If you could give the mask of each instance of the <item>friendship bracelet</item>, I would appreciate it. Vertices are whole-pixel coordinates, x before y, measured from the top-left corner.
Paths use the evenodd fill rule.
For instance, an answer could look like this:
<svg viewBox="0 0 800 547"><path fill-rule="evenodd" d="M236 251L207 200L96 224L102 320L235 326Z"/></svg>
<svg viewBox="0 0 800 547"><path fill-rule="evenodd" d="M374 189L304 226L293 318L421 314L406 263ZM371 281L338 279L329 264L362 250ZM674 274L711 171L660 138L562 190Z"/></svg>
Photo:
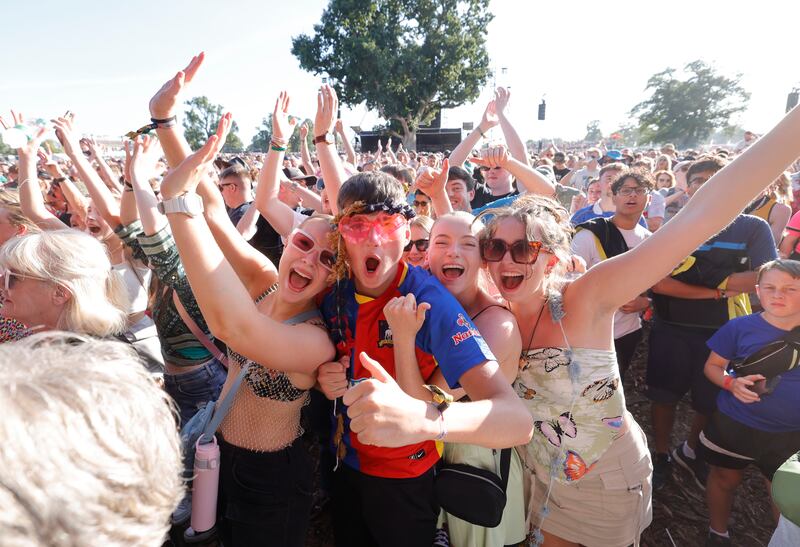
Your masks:
<svg viewBox="0 0 800 547"><path fill-rule="evenodd" d="M288 140L283 138L277 137L273 135L271 138L271 142L275 143L279 146L285 146L288 144Z"/></svg>
<svg viewBox="0 0 800 547"><path fill-rule="evenodd" d="M277 145L276 143L272 142L271 143L271 150L279 152L285 152L287 148L285 146L283 147Z"/></svg>
<svg viewBox="0 0 800 547"><path fill-rule="evenodd" d="M485 140L486 136L481 129L480 125L478 125L477 128L478 131Z"/></svg>

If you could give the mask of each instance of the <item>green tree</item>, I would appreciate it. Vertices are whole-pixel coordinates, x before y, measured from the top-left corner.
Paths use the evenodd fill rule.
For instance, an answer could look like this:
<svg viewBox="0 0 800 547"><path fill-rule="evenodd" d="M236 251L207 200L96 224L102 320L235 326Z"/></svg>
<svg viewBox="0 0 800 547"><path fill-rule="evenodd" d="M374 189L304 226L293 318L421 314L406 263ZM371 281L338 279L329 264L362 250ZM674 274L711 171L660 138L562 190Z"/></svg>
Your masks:
<svg viewBox="0 0 800 547"><path fill-rule="evenodd" d="M651 96L631 109L631 116L637 117L642 140L659 143L672 142L681 147L694 146L701 143L716 130L727 127L732 117L745 109L750 95L740 84L741 74L730 78L720 74L712 67L697 59L684 67L685 77L681 78L672 67L651 76L645 89L653 91Z"/></svg>
<svg viewBox="0 0 800 547"><path fill-rule="evenodd" d="M202 146L212 134L216 132L217 126L224 112L223 106L211 103L207 97L202 96L193 98L185 103L188 107L185 118L183 122L186 138L192 150L196 150ZM234 120L223 148L223 152L238 152L244 149L243 143L237 134L238 126Z"/></svg>
<svg viewBox="0 0 800 547"><path fill-rule="evenodd" d="M315 74L328 76L343 104L354 106L363 102L386 120L399 122L400 131L393 131L395 137L402 138L406 149L415 149L415 131L421 125L429 122L440 108L452 108L475 100L491 74L486 46L486 28L493 16L488 10L489 0L330 0L312 36L302 35L293 38L292 52L298 59L302 68Z"/></svg>
<svg viewBox="0 0 800 547"><path fill-rule="evenodd" d="M257 131L252 138L250 143L247 148L247 151L252 152L258 152L263 153L267 151L272 132L271 114L263 119L261 123L257 128Z"/></svg>
<svg viewBox="0 0 800 547"><path fill-rule="evenodd" d="M588 123L586 128L587 132L583 140L590 142L596 142L600 141L603 137L602 131L600 129L600 120L593 120Z"/></svg>
<svg viewBox="0 0 800 547"><path fill-rule="evenodd" d="M300 152L301 139L299 127L303 124L308 125L309 130L306 138L309 150L315 150L315 145L313 144L314 132L314 124L312 119L307 119L302 122L299 122L295 128L294 132L290 138L287 147L289 152Z"/></svg>

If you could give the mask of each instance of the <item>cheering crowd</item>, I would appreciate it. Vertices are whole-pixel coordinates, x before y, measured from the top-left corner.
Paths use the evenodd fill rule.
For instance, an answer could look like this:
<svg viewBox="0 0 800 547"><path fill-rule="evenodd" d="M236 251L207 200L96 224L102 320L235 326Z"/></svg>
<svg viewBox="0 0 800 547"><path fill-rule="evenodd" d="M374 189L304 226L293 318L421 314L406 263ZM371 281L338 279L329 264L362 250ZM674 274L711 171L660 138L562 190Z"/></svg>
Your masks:
<svg viewBox="0 0 800 547"><path fill-rule="evenodd" d="M796 480L800 447L800 334L800 218L795 161L800 157L800 110L795 109L766 135L749 134L734 149L689 150L588 147L527 149L507 115L510 92L499 87L473 131L449 153L419 153L382 139L376 152L354 151L338 117L337 93L325 84L319 91L313 135L290 114L289 93L277 97L267 151L239 155L221 154L233 117L226 113L204 146L192 153L175 115L205 57L201 53L158 90L149 102L151 123L128 134L123 162L80 133L70 111L52 122L63 156L42 143L50 127L30 127L17 112L2 127L28 131L14 162L0 162L1 384L0 545L161 545L170 527L186 529L186 543L218 537L225 546L305 546L318 470L339 546L635 546L652 519L652 496L678 472L688 473L705 493L710 517L708 535L696 544L736 545L736 530L728 531L732 504L746 467L754 464L770 487L777 528L770 545L800 545L800 496ZM622 380L646 331L649 335L646 380L654 438L651 444L627 409ZM688 439L672 439L677 403L690 393L693 413ZM302 137L299 157L286 152L295 130ZM304 436L320 444L318 461L312 461ZM219 464L204 467L211 446L219 449ZM486 138L496 126L503 142Z"/></svg>

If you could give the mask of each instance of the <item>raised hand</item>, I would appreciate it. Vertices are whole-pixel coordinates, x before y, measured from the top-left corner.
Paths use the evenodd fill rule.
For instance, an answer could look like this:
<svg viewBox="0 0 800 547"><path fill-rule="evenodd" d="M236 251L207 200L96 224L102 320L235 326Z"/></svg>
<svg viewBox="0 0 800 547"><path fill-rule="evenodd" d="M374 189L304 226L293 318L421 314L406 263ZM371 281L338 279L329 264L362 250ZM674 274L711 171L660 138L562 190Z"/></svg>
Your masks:
<svg viewBox="0 0 800 547"><path fill-rule="evenodd" d="M139 182L143 184L155 175L155 166L161 155L161 149L157 139L149 135L139 135L134 141L130 167L131 171L132 182Z"/></svg>
<svg viewBox="0 0 800 547"><path fill-rule="evenodd" d="M81 147L89 152L89 160L97 160L102 152L102 148L93 138L89 137L85 137L80 139L79 144L80 142Z"/></svg>
<svg viewBox="0 0 800 547"><path fill-rule="evenodd" d="M505 110L508 104L510 97L510 91L506 88L502 87L498 87L495 92L495 110L498 118L505 115Z"/></svg>
<svg viewBox="0 0 800 547"><path fill-rule="evenodd" d="M133 142L129 140L124 141L125 160L124 164L123 173L124 181L130 183L132 179L131 167L133 150Z"/></svg>
<svg viewBox="0 0 800 547"><path fill-rule="evenodd" d="M290 102L290 98L288 92L282 91L276 101L272 119L272 126L273 132L272 137L282 141L287 140L292 134L297 123L297 118L288 115L288 111Z"/></svg>
<svg viewBox="0 0 800 547"><path fill-rule="evenodd" d="M502 145L495 146L483 149L480 156L474 156L470 158L470 161L476 164L487 167L498 167L505 168L511 158L506 147Z"/></svg>
<svg viewBox="0 0 800 547"><path fill-rule="evenodd" d="M341 119L337 119L335 123L335 131L343 135L344 133L343 123Z"/></svg>
<svg viewBox="0 0 800 547"><path fill-rule="evenodd" d="M169 199L187 192L194 192L204 174L211 168L211 164L224 145L232 123L232 117L230 113L226 113L221 118L216 131L199 150L188 156L174 169L169 172L162 182L161 191L162 199Z"/></svg>
<svg viewBox="0 0 800 547"><path fill-rule="evenodd" d="M38 151L40 146L44 139L47 127L39 127L36 131L21 147L17 148L17 152L19 156L20 162L25 161L32 161L35 163L38 156ZM12 110L11 113L14 126L20 125L24 125L24 118L21 113L17 113ZM7 129L8 127L3 120L2 125Z"/></svg>
<svg viewBox="0 0 800 547"><path fill-rule="evenodd" d="M318 102L314 125L316 136L320 136L326 133L332 132L337 118L338 108L338 98L334 89L330 85L324 84L320 89L318 93Z"/></svg>
<svg viewBox="0 0 800 547"><path fill-rule="evenodd" d="M478 127L479 130L484 133L499 124L499 118L496 112L496 101L493 99L488 103Z"/></svg>
<svg viewBox="0 0 800 547"><path fill-rule="evenodd" d="M432 199L436 196L445 194L445 187L448 179L449 165L449 159L445 159L440 170L436 170L429 167L425 167L421 168L415 184L417 188L421 190Z"/></svg>
<svg viewBox="0 0 800 547"><path fill-rule="evenodd" d="M308 135L309 129L308 125L306 124L302 124L299 129L301 139L306 140Z"/></svg>
<svg viewBox="0 0 800 547"><path fill-rule="evenodd" d="M156 93L151 99L149 103L150 112L152 117L158 119L165 119L171 117L174 113L175 108L178 103L179 96L182 91L192 80L195 76L204 59L204 53L202 52L192 58L188 65L182 70L177 72L175 76L166 82Z"/></svg>
<svg viewBox="0 0 800 547"><path fill-rule="evenodd" d="M392 333L392 338L395 342L400 341L413 343L415 337L418 332L424 323L426 312L430 308L430 304L423 302L418 305L414 295L410 293L408 295L399 297L392 298L384 307L383 311Z"/></svg>
<svg viewBox="0 0 800 547"><path fill-rule="evenodd" d="M75 158L78 154L82 154L78 138L74 129L74 115L65 116L51 120L55 129L55 133L65 152L71 158Z"/></svg>

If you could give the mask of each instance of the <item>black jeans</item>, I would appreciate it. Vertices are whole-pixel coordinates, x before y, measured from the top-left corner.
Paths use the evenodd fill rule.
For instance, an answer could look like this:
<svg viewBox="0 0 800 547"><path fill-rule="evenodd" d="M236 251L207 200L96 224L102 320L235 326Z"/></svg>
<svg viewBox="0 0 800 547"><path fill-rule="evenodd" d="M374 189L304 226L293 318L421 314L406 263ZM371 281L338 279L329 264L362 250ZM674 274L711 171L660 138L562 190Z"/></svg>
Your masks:
<svg viewBox="0 0 800 547"><path fill-rule="evenodd" d="M277 452L256 452L234 446L220 439L221 460L218 505L218 526L223 543L227 547L265 545L272 547L301 547L305 545L312 502L312 471L309 458L301 439L297 439L291 446Z"/></svg>
<svg viewBox="0 0 800 547"><path fill-rule="evenodd" d="M352 469L341 463L340 468L334 473L333 508L333 522L337 547L430 547L433 543L439 511L439 506L434 495L435 466L419 477L404 479L373 477Z"/></svg>

